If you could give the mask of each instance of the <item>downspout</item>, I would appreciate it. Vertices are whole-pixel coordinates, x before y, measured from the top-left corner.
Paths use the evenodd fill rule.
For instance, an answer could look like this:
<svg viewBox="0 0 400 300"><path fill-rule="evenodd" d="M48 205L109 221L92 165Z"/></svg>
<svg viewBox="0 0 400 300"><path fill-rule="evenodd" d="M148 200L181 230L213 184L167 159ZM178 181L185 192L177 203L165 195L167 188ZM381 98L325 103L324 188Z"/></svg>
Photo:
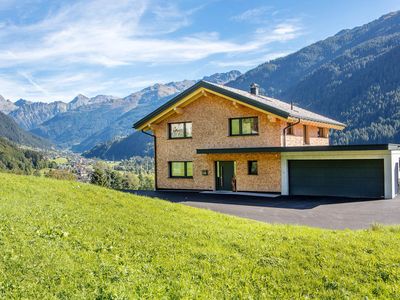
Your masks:
<svg viewBox="0 0 400 300"><path fill-rule="evenodd" d="M154 145L154 174L155 186L155 190L158 190L157 177L157 143L156 136L147 132L146 131L142 129L141 132L149 136L153 137Z"/></svg>
<svg viewBox="0 0 400 300"><path fill-rule="evenodd" d="M286 147L286 135L287 129L288 129L292 127L293 127L301 122L301 120L302 119L298 118L298 121L294 123L290 124L283 129L283 138L284 138L283 142L283 146Z"/></svg>

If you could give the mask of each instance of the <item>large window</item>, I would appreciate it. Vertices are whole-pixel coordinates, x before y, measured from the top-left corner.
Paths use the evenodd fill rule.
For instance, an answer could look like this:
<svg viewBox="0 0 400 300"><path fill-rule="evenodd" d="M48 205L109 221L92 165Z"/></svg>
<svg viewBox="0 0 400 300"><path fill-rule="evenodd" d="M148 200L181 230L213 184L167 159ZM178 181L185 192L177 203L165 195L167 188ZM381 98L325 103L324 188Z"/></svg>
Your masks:
<svg viewBox="0 0 400 300"><path fill-rule="evenodd" d="M252 135L257 135L258 133L258 118L256 117L248 117L244 118L234 118L230 119L230 134L231 136Z"/></svg>
<svg viewBox="0 0 400 300"><path fill-rule="evenodd" d="M180 123L170 123L169 126L169 137L170 139L174 139L191 138L192 136L192 123L190 122L184 122Z"/></svg>
<svg viewBox="0 0 400 300"><path fill-rule="evenodd" d="M192 178L193 176L193 163L190 161L175 161L173 162L169 162L169 173L170 177L175 178Z"/></svg>

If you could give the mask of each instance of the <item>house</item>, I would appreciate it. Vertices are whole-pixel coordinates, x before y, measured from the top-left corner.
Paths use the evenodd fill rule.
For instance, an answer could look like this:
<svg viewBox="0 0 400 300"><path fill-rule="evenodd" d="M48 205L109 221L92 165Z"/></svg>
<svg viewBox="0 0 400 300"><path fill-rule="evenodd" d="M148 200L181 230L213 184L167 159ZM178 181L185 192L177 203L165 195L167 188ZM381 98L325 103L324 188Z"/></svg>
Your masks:
<svg viewBox="0 0 400 300"><path fill-rule="evenodd" d="M260 95L258 85L252 84L249 92L204 81L200 81L134 124L134 128L155 137L156 190L218 190L279 193L286 195L316 195L362 197L378 197L393 198L398 192L400 146L391 144L379 145L361 145L339 146L329 145L329 136L333 130L343 130L345 125L337 121L276 99Z"/></svg>

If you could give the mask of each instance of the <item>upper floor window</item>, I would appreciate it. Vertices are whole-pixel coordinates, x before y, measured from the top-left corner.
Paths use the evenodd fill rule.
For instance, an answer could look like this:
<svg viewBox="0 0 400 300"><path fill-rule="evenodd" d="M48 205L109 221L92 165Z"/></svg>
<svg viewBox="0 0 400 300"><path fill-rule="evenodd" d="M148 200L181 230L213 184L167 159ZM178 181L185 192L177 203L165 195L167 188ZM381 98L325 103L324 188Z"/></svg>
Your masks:
<svg viewBox="0 0 400 300"><path fill-rule="evenodd" d="M179 123L169 123L169 137L170 139L174 139L191 138L192 136L192 122L183 122Z"/></svg>
<svg viewBox="0 0 400 300"><path fill-rule="evenodd" d="M287 123L287 126L291 126L287 128L287 135L294 135L294 128L293 123Z"/></svg>
<svg viewBox="0 0 400 300"><path fill-rule="evenodd" d="M231 136L252 135L258 135L258 117L246 117L242 118L231 118L230 121L230 134Z"/></svg>
<svg viewBox="0 0 400 300"><path fill-rule="evenodd" d="M318 127L318 137L322 138L326 138L327 136L327 130L326 128Z"/></svg>

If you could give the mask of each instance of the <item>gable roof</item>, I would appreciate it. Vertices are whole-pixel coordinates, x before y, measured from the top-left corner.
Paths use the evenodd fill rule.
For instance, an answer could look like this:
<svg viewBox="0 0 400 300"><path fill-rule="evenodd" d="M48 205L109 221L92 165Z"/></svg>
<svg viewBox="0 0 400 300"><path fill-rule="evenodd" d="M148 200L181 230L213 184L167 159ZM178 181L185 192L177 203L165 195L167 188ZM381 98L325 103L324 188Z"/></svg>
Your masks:
<svg viewBox="0 0 400 300"><path fill-rule="evenodd" d="M223 95L229 98L233 99L264 111L275 115L285 119L292 118L299 119L332 125L343 128L347 125L326 117L301 108L279 100L264 96L251 94L251 93L238 89L217 84L202 80L176 96L143 118L136 122L133 126L136 129L140 129L144 125L172 106L173 106L199 89L203 88Z"/></svg>

